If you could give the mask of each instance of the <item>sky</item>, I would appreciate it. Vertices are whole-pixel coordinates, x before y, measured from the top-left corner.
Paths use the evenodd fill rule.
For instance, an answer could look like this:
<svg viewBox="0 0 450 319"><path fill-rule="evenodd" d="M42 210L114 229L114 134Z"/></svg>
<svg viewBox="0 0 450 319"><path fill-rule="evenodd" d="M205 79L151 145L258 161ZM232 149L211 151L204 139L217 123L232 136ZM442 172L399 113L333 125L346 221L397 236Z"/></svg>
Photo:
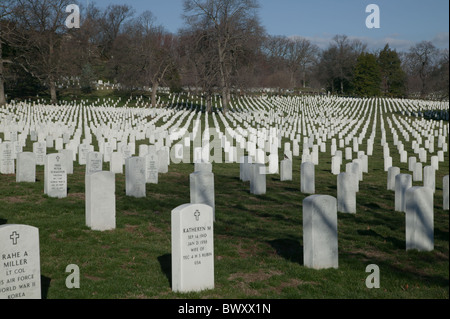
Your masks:
<svg viewBox="0 0 450 319"><path fill-rule="evenodd" d="M369 50L382 49L388 42L390 47L400 51L406 51L413 45L422 41L430 41L439 49L449 49L449 0L296 0L259 0L260 7L258 11L261 24L269 35L282 35L290 37L298 36L308 39L322 48L326 48L336 34L347 35L350 39L357 38L367 43ZM129 4L135 9L136 15L147 10L151 11L157 18L157 23L162 25L169 31L175 33L185 24L182 17L183 11L183 0L78 0L82 2L93 2L100 8L104 8L111 4ZM366 19L372 12L366 13L366 7L370 4L375 4L379 7L380 28L367 28Z"/></svg>

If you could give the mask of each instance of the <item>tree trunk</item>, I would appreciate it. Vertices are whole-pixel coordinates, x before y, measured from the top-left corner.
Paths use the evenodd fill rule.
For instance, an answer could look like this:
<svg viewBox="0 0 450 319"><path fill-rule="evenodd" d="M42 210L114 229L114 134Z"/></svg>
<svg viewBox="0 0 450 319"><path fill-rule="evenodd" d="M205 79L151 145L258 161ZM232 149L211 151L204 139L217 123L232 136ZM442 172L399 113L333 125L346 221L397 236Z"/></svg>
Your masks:
<svg viewBox="0 0 450 319"><path fill-rule="evenodd" d="M228 105L228 91L226 85L222 87L222 113L225 115L227 111Z"/></svg>
<svg viewBox="0 0 450 319"><path fill-rule="evenodd" d="M159 86L159 85L158 81L154 81L152 85L152 90L151 101L152 107L156 107L156 104L157 90Z"/></svg>
<svg viewBox="0 0 450 319"><path fill-rule="evenodd" d="M0 38L0 106L2 106L6 104L6 99L4 89L4 82L5 84L3 73L3 68L2 49L2 42Z"/></svg>
<svg viewBox="0 0 450 319"><path fill-rule="evenodd" d="M53 104L57 104L57 98L56 89L56 85L54 81L52 80L51 79L49 86L50 84L50 89L51 103Z"/></svg>
<svg viewBox="0 0 450 319"><path fill-rule="evenodd" d="M206 96L206 109L209 114L213 113L212 112L212 106L211 95L208 94L207 98Z"/></svg>

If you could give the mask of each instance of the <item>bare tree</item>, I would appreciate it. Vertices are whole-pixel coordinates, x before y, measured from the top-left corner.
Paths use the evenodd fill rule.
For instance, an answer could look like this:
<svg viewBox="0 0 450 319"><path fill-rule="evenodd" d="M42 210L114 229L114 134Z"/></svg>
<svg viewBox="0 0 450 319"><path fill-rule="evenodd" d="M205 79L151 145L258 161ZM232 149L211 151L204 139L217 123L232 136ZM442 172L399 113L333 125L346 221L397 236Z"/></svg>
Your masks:
<svg viewBox="0 0 450 319"><path fill-rule="evenodd" d="M308 40L300 37L296 37L289 40L287 46L287 54L286 56L291 76L291 87L297 87L296 77L301 73L302 83L303 88L307 87L306 86L306 76L307 70L316 60L317 55L319 51L319 48Z"/></svg>
<svg viewBox="0 0 450 319"><path fill-rule="evenodd" d="M428 92L429 88L429 81L432 74L434 70L438 60L438 51L432 43L428 41L423 41L411 47L406 57L406 63L409 73L412 77L417 76L420 81L420 95L423 99Z"/></svg>
<svg viewBox="0 0 450 319"><path fill-rule="evenodd" d="M65 22L67 16L66 7L74 2L73 0L49 0L45 1L35 0L16 0L16 6L13 12L15 27L13 43L19 53L17 62L29 73L38 79L49 88L52 103L57 103L56 86L56 82L61 78L64 62L67 58L61 49L63 41L71 41L70 36L67 36Z"/></svg>
<svg viewBox="0 0 450 319"><path fill-rule="evenodd" d="M111 51L115 42L117 38L121 33L124 26L133 16L134 12L133 8L130 5L125 4L121 5L109 5L105 10L102 15L98 20L100 30L99 37L100 37L99 42L100 52L102 56L108 60L111 58Z"/></svg>
<svg viewBox="0 0 450 319"><path fill-rule="evenodd" d="M117 37L113 49L113 62L117 70L117 74L118 78L122 84L130 86L152 86L152 106L156 106L156 96L158 88L173 65L174 61L174 55L176 51L176 38L162 27L155 24L155 19L150 11L146 11L125 27L125 32Z"/></svg>
<svg viewBox="0 0 450 319"><path fill-rule="evenodd" d="M202 36L208 38L206 42L212 45L214 49L212 52L214 54L218 64L217 67L219 74L219 83L222 94L222 104L224 113L227 111L230 95L233 68L236 64L236 59L238 58L250 37L261 31L256 12L258 5L255 0L185 0L184 5L185 17L186 21L192 30L202 31Z"/></svg>
<svg viewBox="0 0 450 319"><path fill-rule="evenodd" d="M5 89L5 73L4 64L11 63L11 60L4 58L3 53L3 46L8 28L8 18L12 12L12 0L4 0L0 5L0 106L4 105L6 104Z"/></svg>

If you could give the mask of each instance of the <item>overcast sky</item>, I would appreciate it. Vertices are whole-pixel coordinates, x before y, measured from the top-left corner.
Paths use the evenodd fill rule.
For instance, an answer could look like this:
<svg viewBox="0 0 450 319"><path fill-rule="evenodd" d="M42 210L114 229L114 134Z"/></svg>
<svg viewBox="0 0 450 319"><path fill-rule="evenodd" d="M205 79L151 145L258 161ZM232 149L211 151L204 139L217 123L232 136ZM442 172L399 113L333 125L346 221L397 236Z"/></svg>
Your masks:
<svg viewBox="0 0 450 319"><path fill-rule="evenodd" d="M335 34L344 34L351 38L357 38L365 41L370 49L382 49L386 43L400 51L406 51L414 44L424 40L430 41L438 48L449 48L449 0L443 0L291 0L259 0L260 5L259 14L260 19L268 34L274 35L299 36L307 38L322 48L326 48ZM183 0L135 0L131 1L119 0L78 0L82 3L95 2L99 8L104 8L109 4L130 4L138 14L146 10L150 11L157 17L157 22L165 27L168 31L176 33L183 25ZM371 14L365 12L368 4L376 4L380 10L380 28L374 28L370 29L366 27L366 18Z"/></svg>

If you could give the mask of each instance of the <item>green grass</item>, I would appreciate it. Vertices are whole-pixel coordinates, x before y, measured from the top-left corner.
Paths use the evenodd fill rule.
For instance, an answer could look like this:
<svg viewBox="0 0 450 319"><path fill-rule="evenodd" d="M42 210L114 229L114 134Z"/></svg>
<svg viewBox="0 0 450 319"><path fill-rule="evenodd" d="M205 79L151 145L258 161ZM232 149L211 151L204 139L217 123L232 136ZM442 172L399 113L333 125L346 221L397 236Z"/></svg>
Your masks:
<svg viewBox="0 0 450 319"><path fill-rule="evenodd" d="M303 266L302 200L308 196L300 192L300 158L293 158L293 180L281 182L277 174L267 176L267 194L258 196L249 193L249 183L239 181L239 164L214 164L216 217L214 236L215 289L187 294L171 292L171 252L170 213L173 208L189 202L189 175L194 169L193 164L170 164L168 174L160 174L158 185L147 184L147 196L143 198L132 198L125 195L125 179L123 174L116 174L116 230L102 232L90 230L85 224L84 180L85 168L74 162L74 174L68 176L68 197L61 199L50 198L43 194L43 166L38 166L36 183L15 183L15 175L0 175L0 224L28 224L39 228L43 299L139 299L143 298L170 299L181 298L238 299L449 299L449 212L442 209L442 177L449 172L448 151L436 175L436 192L434 196L434 250L430 252L405 251L405 214L394 211L394 192L386 190L387 173L383 169L380 125L379 118L373 156L369 156L369 173L364 175L357 198L357 214L338 213L339 269L313 270ZM336 195L336 176L331 174L330 140L327 140L327 153L320 153L320 162L316 169L316 194ZM80 270L80 289L68 289L64 283L68 274L65 270L68 264L77 264ZM381 288L369 290L364 283L368 275L365 270L369 264L379 265ZM388 126L385 122L388 141L395 164L399 163ZM372 126L371 121L364 143L370 134ZM28 139L25 150L31 150L31 143ZM408 169L405 163L401 168L404 173ZM104 163L104 170L109 170L109 164ZM366 150L365 143L359 149ZM48 153L56 151L49 148Z"/></svg>

